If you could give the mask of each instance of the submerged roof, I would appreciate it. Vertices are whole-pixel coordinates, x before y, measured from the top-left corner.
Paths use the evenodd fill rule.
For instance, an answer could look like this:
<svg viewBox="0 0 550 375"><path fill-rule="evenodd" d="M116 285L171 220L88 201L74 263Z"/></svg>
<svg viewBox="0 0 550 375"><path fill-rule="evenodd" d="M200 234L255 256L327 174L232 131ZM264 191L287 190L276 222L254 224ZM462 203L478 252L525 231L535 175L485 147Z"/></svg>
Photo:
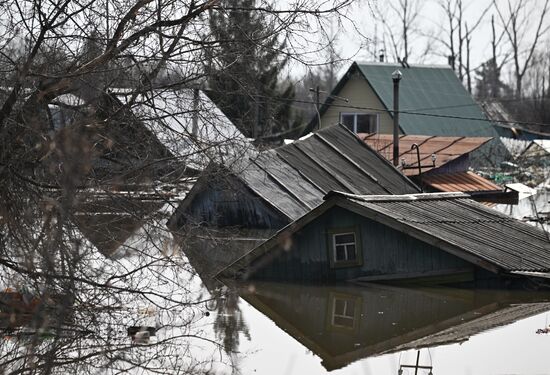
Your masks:
<svg viewBox="0 0 550 375"><path fill-rule="evenodd" d="M406 177L375 151L366 145L353 133L343 126L335 125L318 131L293 143L260 154L238 165L233 165L232 169L239 178L244 181L248 188L285 214L289 219L294 220L311 210L323 202L323 198L329 191L336 190L352 194L400 194L415 193L420 190Z"/></svg>
<svg viewBox="0 0 550 375"><path fill-rule="evenodd" d="M130 109L173 155L183 159L188 164L197 169L203 169L212 161L223 164L234 160L254 150L253 146L237 128L209 98L203 91L195 89L154 89L149 91L145 91L133 98L135 92L120 90L112 94L126 104L131 102Z"/></svg>
<svg viewBox="0 0 550 375"><path fill-rule="evenodd" d="M404 160L407 166L412 168L406 169L402 172L409 176L413 176L418 175L418 169L412 167L418 167L418 159L416 150L410 148L415 144L419 146L420 156L420 163L422 167L422 174L432 169L440 167L452 161L477 149L492 139L489 137L450 137L436 136L414 135L401 135L399 138L399 161ZM370 133L372 134L362 133L357 135L366 142L371 147L376 150L388 160L393 160L393 135L389 134ZM432 159L433 153L436 157L435 164Z"/></svg>
<svg viewBox="0 0 550 375"><path fill-rule="evenodd" d="M388 226L439 248L474 264L494 272L550 272L550 242L544 231L524 223L486 207L472 200L464 193L443 193L363 196L334 192L328 195L325 203L278 232L278 234L231 265L222 272L223 276L235 275L246 269L248 265L270 251L279 244L282 238L287 238L333 206L339 206Z"/></svg>
<svg viewBox="0 0 550 375"><path fill-rule="evenodd" d="M402 74L402 78L400 82L400 128L404 134L418 134L422 135L494 137L498 135L492 124L486 117L480 107L467 91L449 66L433 66L411 65L405 68L401 64L383 63L360 63L354 62L332 92L332 95L337 95L355 71L366 80L382 103L389 112L393 109L393 90L392 73L398 68ZM321 108L321 114L327 110L333 99L329 98ZM308 129L315 124L317 120L312 120Z"/></svg>
<svg viewBox="0 0 550 375"><path fill-rule="evenodd" d="M439 174L430 174L422 177L422 183L442 192L465 192L488 191L502 191L501 187L486 179L472 172L468 171L467 172L463 172Z"/></svg>

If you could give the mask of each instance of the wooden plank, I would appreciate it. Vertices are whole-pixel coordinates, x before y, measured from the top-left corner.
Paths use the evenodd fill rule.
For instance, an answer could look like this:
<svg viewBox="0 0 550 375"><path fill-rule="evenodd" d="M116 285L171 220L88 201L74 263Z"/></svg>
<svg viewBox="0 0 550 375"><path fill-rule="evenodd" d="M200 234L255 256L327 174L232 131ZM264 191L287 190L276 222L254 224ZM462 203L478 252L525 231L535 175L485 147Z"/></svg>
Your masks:
<svg viewBox="0 0 550 375"><path fill-rule="evenodd" d="M375 182L379 184L379 182L377 178L360 166L352 159L346 155L340 152L337 147L333 145L330 141L324 138L324 137L317 133L313 135L322 141L322 142L338 153L347 161L360 171L362 173ZM386 187L382 186L385 190L391 193Z"/></svg>

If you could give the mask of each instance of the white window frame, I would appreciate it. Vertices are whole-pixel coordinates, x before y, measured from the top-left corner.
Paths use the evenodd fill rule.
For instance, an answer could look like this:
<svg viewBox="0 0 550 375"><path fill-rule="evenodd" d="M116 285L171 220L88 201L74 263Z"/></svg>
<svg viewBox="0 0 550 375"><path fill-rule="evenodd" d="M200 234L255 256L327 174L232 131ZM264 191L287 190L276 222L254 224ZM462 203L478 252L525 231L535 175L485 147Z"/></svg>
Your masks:
<svg viewBox="0 0 550 375"><path fill-rule="evenodd" d="M332 234L333 246L334 251L333 252L333 259L335 263L354 261L356 261L358 256L357 251L357 240L355 232L345 232L341 233L336 233ZM352 242L340 243L336 244L336 238L339 236L345 236L348 235L353 235L354 241ZM344 246L345 258L346 259L340 260L337 259L337 254L336 247L339 246ZM355 254L355 259L349 259L349 252L348 247L353 245L355 248L354 252Z"/></svg>
<svg viewBox="0 0 550 375"><path fill-rule="evenodd" d="M340 123L343 124L343 116L354 116L353 128L353 132L357 134L357 119L358 115L368 115L375 116L376 120L375 125L375 129L372 133L378 133L379 131L380 115L379 113L371 112L341 112L340 115Z"/></svg>
<svg viewBox="0 0 550 375"><path fill-rule="evenodd" d="M356 310L357 306L356 305L357 301L353 299L349 299L337 297L334 297L333 303L332 316L332 325L338 327L347 328L351 328L355 327ZM336 311L337 301L342 301L344 304L344 314L339 314L338 315ZM344 319L351 322L351 325L344 325L336 323L336 318ZM350 315L344 315L349 312L348 309L350 308L349 303L353 300L353 308Z"/></svg>
<svg viewBox="0 0 550 375"><path fill-rule="evenodd" d="M362 266L363 262L361 244L361 237L357 227L328 229L328 239L329 262L331 268L352 267ZM354 242L339 243L338 246L344 246L345 252L345 259L337 260L336 240L338 236L343 236L346 235L354 235ZM349 246L355 246L355 259L350 259L349 255L350 253Z"/></svg>

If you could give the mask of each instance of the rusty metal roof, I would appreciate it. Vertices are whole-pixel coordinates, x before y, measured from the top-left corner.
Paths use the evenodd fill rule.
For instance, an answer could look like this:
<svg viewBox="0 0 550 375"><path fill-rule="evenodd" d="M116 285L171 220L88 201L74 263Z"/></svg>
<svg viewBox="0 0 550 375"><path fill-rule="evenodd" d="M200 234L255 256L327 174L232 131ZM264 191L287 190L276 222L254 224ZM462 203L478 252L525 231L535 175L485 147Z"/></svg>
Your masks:
<svg viewBox="0 0 550 375"><path fill-rule="evenodd" d="M422 169L422 174L432 169L432 154L436 154L435 168L438 168L452 161L477 149L492 139L489 137L455 137L412 135L401 135L399 139L400 163L403 158L407 166L414 167L418 167L418 161L416 150L411 150L411 145L416 144L419 146ZM367 144L374 149L379 152L382 156L391 161L393 157L393 135L389 134L370 134L362 133L357 135ZM418 175L418 168L411 168L403 171L406 175L411 176Z"/></svg>
<svg viewBox="0 0 550 375"><path fill-rule="evenodd" d="M281 240L289 237L332 207L339 206L407 234L412 237L430 244L476 265L494 272L516 273L521 272L550 272L550 242L545 232L540 229L484 206L472 200L464 193L433 193L423 194L359 196L337 192L332 192L327 195L325 203L279 231L276 235L235 262L224 270L220 275L230 277L246 271L250 264L270 252L280 244Z"/></svg>
<svg viewBox="0 0 550 375"><path fill-rule="evenodd" d="M438 191L447 192L463 192L486 191L502 191L501 187L486 179L472 172L468 171L466 172L461 172L445 174L431 174L422 176L422 183L429 186Z"/></svg>

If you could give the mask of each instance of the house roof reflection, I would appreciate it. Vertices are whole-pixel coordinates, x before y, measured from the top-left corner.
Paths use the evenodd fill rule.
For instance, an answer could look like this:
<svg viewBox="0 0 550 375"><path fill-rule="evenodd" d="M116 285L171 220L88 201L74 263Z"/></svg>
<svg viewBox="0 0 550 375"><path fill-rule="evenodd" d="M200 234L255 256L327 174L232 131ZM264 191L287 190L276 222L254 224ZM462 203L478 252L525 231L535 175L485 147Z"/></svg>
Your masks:
<svg viewBox="0 0 550 375"><path fill-rule="evenodd" d="M550 310L550 297L519 292L495 292L436 288L428 289L418 289L375 286L311 286L269 283L255 283L252 288L249 284L242 289L241 297L272 320L281 328L322 359L322 365L329 371L341 368L359 359L411 349L463 342L472 336L490 329L502 326Z"/></svg>

